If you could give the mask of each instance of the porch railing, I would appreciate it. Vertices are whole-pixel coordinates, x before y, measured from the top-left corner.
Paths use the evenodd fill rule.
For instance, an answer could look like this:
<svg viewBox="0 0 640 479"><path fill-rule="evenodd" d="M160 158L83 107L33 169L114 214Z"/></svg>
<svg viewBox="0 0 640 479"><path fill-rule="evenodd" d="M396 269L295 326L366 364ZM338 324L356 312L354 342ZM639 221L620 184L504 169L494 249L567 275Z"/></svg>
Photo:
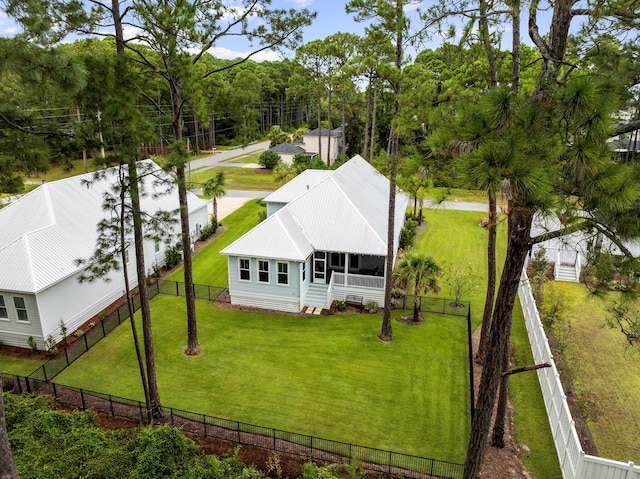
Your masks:
<svg viewBox="0 0 640 479"><path fill-rule="evenodd" d="M384 289L384 277L340 273L335 271L332 275L332 281L336 285L342 286L359 287L378 289Z"/></svg>

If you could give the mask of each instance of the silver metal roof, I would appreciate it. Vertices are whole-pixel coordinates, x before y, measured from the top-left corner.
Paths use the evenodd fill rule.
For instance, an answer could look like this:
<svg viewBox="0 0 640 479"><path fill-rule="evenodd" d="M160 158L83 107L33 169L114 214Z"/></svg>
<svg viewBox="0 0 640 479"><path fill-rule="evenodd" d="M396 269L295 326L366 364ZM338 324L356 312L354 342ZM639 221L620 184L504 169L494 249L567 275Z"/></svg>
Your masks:
<svg viewBox="0 0 640 479"><path fill-rule="evenodd" d="M81 175L62 180L45 183L0 211L0 290L33 293L40 291L71 275L83 269L75 265L75 260L88 258L93 254L98 234L96 230L97 223L111 213L102 210L103 195L111 191L112 185L116 182L117 168L106 169L104 178L94 181L94 174ZM177 211L179 205L176 187L168 195L157 195L162 188L154 184L159 179L171 181L171 177L148 159L144 162L151 165L156 173L145 176L144 189L147 194L141 198L141 208L150 215L158 211ZM189 193L188 200L190 213L206 206L209 202ZM91 185L87 186L86 181L92 181Z"/></svg>
<svg viewBox="0 0 640 479"><path fill-rule="evenodd" d="M387 221L388 215L389 181L361 157L356 156L306 190L306 181L301 181L290 187L285 197L304 186L303 192L277 212L223 250L223 254L231 255L303 260L314 250L332 251L381 256L387 256ZM396 246L408 202L408 196L398 190L396 199L395 238ZM273 244L275 237L299 238L294 249L290 242L284 241L280 244ZM286 229L276 234L275 228ZM303 244L308 244L311 249L302 248ZM276 192L267 198L278 197Z"/></svg>

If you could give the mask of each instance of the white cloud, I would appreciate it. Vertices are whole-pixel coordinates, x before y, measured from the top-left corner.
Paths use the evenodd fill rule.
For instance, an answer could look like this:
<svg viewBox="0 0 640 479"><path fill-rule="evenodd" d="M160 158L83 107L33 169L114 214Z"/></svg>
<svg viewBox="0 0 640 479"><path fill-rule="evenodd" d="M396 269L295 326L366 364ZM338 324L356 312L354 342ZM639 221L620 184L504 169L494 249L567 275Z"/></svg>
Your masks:
<svg viewBox="0 0 640 479"><path fill-rule="evenodd" d="M313 2L313 0L286 0L286 4L287 3L293 4L294 7L305 7L311 5Z"/></svg>
<svg viewBox="0 0 640 479"><path fill-rule="evenodd" d="M249 52L243 52L221 47L215 47L209 50L210 54L217 58L224 59L233 59L246 56ZM252 56L251 59L256 62L267 61L278 61L282 59L276 51L270 50L265 50Z"/></svg>

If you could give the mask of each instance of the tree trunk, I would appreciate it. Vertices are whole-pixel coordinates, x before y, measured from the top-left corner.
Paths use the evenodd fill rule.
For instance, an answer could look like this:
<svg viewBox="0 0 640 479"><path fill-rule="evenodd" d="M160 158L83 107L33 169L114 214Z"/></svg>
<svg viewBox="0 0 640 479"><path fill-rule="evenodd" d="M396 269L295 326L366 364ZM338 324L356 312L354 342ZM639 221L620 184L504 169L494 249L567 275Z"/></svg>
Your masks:
<svg viewBox="0 0 640 479"><path fill-rule="evenodd" d="M502 358L505 350L508 350L512 319L512 314L521 274L530 245L530 232L534 210L522 207L509 209L509 238L505 262L493 315L487 346L472 425L463 478L468 479L479 479L481 470L494 406L501 375Z"/></svg>
<svg viewBox="0 0 640 479"><path fill-rule="evenodd" d="M516 94L516 95L520 93L520 74L521 70L520 47L521 36L520 29L520 0L513 0L512 9L512 93Z"/></svg>
<svg viewBox="0 0 640 479"><path fill-rule="evenodd" d="M492 446L498 448L504 448L504 436L507 408L508 390L509 374L504 374L500 380L500 388L493 432L491 443ZM506 366L508 365L508 358L505 365ZM506 371L506 367L502 369Z"/></svg>
<svg viewBox="0 0 640 479"><path fill-rule="evenodd" d="M414 308L413 321L416 323L420 322L419 321L420 312L421 306L421 301L420 292L419 288L415 288L414 293Z"/></svg>
<svg viewBox="0 0 640 479"><path fill-rule="evenodd" d="M369 151L370 158L368 162L372 164L375 150L376 124L377 114L377 93L378 95L377 86L377 82L374 82L373 89L373 105L371 115L372 115L371 122L370 148Z"/></svg>
<svg viewBox="0 0 640 479"><path fill-rule="evenodd" d="M321 161L323 161L322 157L321 134L321 96L319 91L317 94L317 114L318 136L318 157L319 157Z"/></svg>
<svg viewBox="0 0 640 479"><path fill-rule="evenodd" d="M372 85L372 80L373 79L369 78L369 82L367 88L367 92L366 94L367 98L365 116L365 130L364 135L363 158L368 161L369 132L371 116L371 107Z"/></svg>
<svg viewBox="0 0 640 479"><path fill-rule="evenodd" d="M327 166L331 166L332 162L331 161L331 143L332 139L331 128L331 108L332 92L331 87L329 87L328 94L328 119L327 128L328 132L327 147Z"/></svg>
<svg viewBox="0 0 640 479"><path fill-rule="evenodd" d="M482 363L486 349L487 337L490 327L495 296L496 274L496 239L497 213L496 196L495 191L491 190L488 193L489 209L488 232L487 257L488 274L487 277L487 288L479 344L475 359L476 363Z"/></svg>
<svg viewBox="0 0 640 479"><path fill-rule="evenodd" d="M125 221L126 211L125 196L126 190L123 186L120 193L121 208L120 211L120 237L121 257L125 290L126 301L130 320L135 351L142 383L147 413L147 422L151 424L153 417L148 384L146 375L144 362L141 352L135 319L135 310L130 290L130 283L127 262L125 234ZM128 162L127 170L136 169L135 160ZM121 175L120 180L121 185L125 185L125 180ZM138 175L134 173L134 178Z"/></svg>
<svg viewBox="0 0 640 479"><path fill-rule="evenodd" d="M0 390L0 479L18 479L19 477L18 472L16 468L14 459L8 437L4 404L4 394L1 387ZM2 375L0 371L0 387L2 384Z"/></svg>
<svg viewBox="0 0 640 479"><path fill-rule="evenodd" d="M488 6L486 0L480 0L479 5L479 14L480 12L479 25L480 35L485 49L490 69L490 83L491 87L496 87L498 84L498 74L495 51L491 42L489 31L487 14Z"/></svg>
<svg viewBox="0 0 640 479"><path fill-rule="evenodd" d="M141 310L146 367L150 402L153 417L159 417L161 405L157 382L155 366L151 318L147 285L146 280L146 274L144 256L144 237L142 231L142 223L138 182L137 170L134 159L129 164L130 192L134 229L134 237L136 260L136 266Z"/></svg>
<svg viewBox="0 0 640 479"><path fill-rule="evenodd" d="M342 97L341 104L342 102L341 109L341 122L342 132L341 130L342 136L342 157L343 161L346 161L347 157L346 129L345 124L346 126L346 95L343 89L341 96Z"/></svg>

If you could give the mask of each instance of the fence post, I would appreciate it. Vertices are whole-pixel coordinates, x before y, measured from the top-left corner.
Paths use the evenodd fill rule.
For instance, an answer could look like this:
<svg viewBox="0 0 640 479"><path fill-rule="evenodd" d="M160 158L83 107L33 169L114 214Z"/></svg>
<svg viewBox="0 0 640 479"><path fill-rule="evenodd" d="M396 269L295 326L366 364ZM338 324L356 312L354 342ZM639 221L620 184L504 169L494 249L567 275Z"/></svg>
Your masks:
<svg viewBox="0 0 640 479"><path fill-rule="evenodd" d="M121 324L121 320L120 309L120 308L117 309L118 323L119 324Z"/></svg>
<svg viewBox="0 0 640 479"><path fill-rule="evenodd" d="M22 385L20 379L20 377L18 376L16 376L18 385L19 393L20 394L22 394L23 390L22 392Z"/></svg>
<svg viewBox="0 0 640 479"><path fill-rule="evenodd" d="M67 349L65 346L64 351L65 357L67 366L69 366L70 362L69 364L68 352L67 354Z"/></svg>
<svg viewBox="0 0 640 479"><path fill-rule="evenodd" d="M470 385L470 412L472 421L475 413L475 403L474 390L475 386L474 381L474 372L473 353L471 317L470 312L470 303L468 307L467 320L467 328L468 350L468 358Z"/></svg>
<svg viewBox="0 0 640 479"><path fill-rule="evenodd" d="M86 349L85 352L89 350L88 342L87 338L87 334L84 334L83 336L85 344Z"/></svg>
<svg viewBox="0 0 640 479"><path fill-rule="evenodd" d="M390 452L389 450L388 468L388 474L390 477L391 473L392 455L392 454L391 450Z"/></svg>
<svg viewBox="0 0 640 479"><path fill-rule="evenodd" d="M277 451L276 442L276 437L275 428L272 429L273 437L273 450L276 451Z"/></svg>
<svg viewBox="0 0 640 479"><path fill-rule="evenodd" d="M240 424L241 423L237 422L237 429L238 441L236 441L240 444L242 444L241 440L240 431Z"/></svg>
<svg viewBox="0 0 640 479"><path fill-rule="evenodd" d="M83 391L84 390L80 389L81 400L82 404L82 408L83 410L86 409L84 397Z"/></svg>
<svg viewBox="0 0 640 479"><path fill-rule="evenodd" d="M170 408L170 413L171 425L173 428L174 424L173 409L174 408Z"/></svg>
<svg viewBox="0 0 640 479"><path fill-rule="evenodd" d="M179 286L178 282L175 282L176 286L176 296L179 296Z"/></svg>
<svg viewBox="0 0 640 479"><path fill-rule="evenodd" d="M207 435L207 426L206 415L204 414L202 414L203 423L204 427L204 436L206 439Z"/></svg>
<svg viewBox="0 0 640 479"><path fill-rule="evenodd" d="M103 318L101 321L101 326L103 333L103 337L106 337L106 333L104 323L106 319L107 318Z"/></svg>
<svg viewBox="0 0 640 479"><path fill-rule="evenodd" d="M25 377L25 381L26 385L27 393L30 394L32 393L30 384L29 379L28 377Z"/></svg>
<svg viewBox="0 0 640 479"><path fill-rule="evenodd" d="M51 383L53 387L54 397L57 401L57 390L56 385L55 383Z"/></svg>
<svg viewBox="0 0 640 479"><path fill-rule="evenodd" d="M144 418L142 408L142 404L139 400L138 402L139 411L140 421L141 424L144 423Z"/></svg>
<svg viewBox="0 0 640 479"><path fill-rule="evenodd" d="M109 397L110 409L112 417L115 417L113 406L112 396L110 394Z"/></svg>
<svg viewBox="0 0 640 479"><path fill-rule="evenodd" d="M208 300L210 303L211 299L211 286L208 286Z"/></svg>

